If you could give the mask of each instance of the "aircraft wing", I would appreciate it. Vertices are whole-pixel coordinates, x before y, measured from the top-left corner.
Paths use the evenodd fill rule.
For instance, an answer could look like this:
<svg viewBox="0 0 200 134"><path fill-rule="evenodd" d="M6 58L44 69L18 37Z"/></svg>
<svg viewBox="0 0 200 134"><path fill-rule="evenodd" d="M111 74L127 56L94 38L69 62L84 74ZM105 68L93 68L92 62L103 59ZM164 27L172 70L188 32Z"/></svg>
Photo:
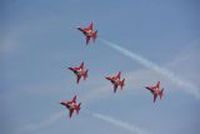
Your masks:
<svg viewBox="0 0 200 134"><path fill-rule="evenodd" d="M74 111L74 109L70 109L72 110L69 110L69 117L71 118Z"/></svg>
<svg viewBox="0 0 200 134"><path fill-rule="evenodd" d="M77 70L76 71L80 69L80 67L74 67L73 70Z"/></svg>
<svg viewBox="0 0 200 134"><path fill-rule="evenodd" d="M147 91L148 89L153 95L154 93L154 91L152 87L146 87Z"/></svg>
<svg viewBox="0 0 200 134"><path fill-rule="evenodd" d="M72 100L72 102L76 103L76 100L77 96L75 95Z"/></svg>
<svg viewBox="0 0 200 134"><path fill-rule="evenodd" d="M117 72L119 73L115 76L120 79L121 75L121 72Z"/></svg>
<svg viewBox="0 0 200 134"><path fill-rule="evenodd" d="M77 84L78 84L81 78L81 76L77 75Z"/></svg>
<svg viewBox="0 0 200 134"><path fill-rule="evenodd" d="M114 84L114 88L113 86L114 90L114 93L116 93L118 86L119 85Z"/></svg>
<svg viewBox="0 0 200 134"><path fill-rule="evenodd" d="M155 103L157 96L157 94L154 94L153 102Z"/></svg>
<svg viewBox="0 0 200 134"><path fill-rule="evenodd" d="M93 23L92 21L88 27L89 30L93 30Z"/></svg>
<svg viewBox="0 0 200 134"><path fill-rule="evenodd" d="M86 45L89 43L90 39L91 38L87 36L86 39Z"/></svg>
<svg viewBox="0 0 200 134"><path fill-rule="evenodd" d="M72 67L68 67L69 70L74 71L74 68Z"/></svg>
<svg viewBox="0 0 200 134"><path fill-rule="evenodd" d="M85 32L83 28L79 27L77 29L82 32L84 33Z"/></svg>

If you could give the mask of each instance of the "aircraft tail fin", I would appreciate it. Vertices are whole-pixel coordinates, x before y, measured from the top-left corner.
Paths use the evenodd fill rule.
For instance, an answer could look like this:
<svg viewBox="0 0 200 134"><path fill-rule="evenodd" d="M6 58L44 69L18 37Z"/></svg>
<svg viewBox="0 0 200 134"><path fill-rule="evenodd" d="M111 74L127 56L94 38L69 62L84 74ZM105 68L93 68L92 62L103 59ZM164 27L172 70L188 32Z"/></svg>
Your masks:
<svg viewBox="0 0 200 134"><path fill-rule="evenodd" d="M125 84L125 77L121 82L120 86L121 88L122 90Z"/></svg>
<svg viewBox="0 0 200 134"><path fill-rule="evenodd" d="M82 61L79 67L79 68L83 68L84 66L84 62Z"/></svg>
<svg viewBox="0 0 200 134"><path fill-rule="evenodd" d="M97 30L96 30L93 35L93 41L94 43L97 37Z"/></svg>
<svg viewBox="0 0 200 134"><path fill-rule="evenodd" d="M156 85L157 88L161 87L160 86L160 81L158 81Z"/></svg>
<svg viewBox="0 0 200 134"><path fill-rule="evenodd" d="M79 103L76 109L78 115L79 113L79 112L81 108L80 105L81 107L81 103Z"/></svg>
<svg viewBox="0 0 200 134"><path fill-rule="evenodd" d="M116 76L118 78L122 77L121 76L121 72L119 71Z"/></svg>
<svg viewBox="0 0 200 134"><path fill-rule="evenodd" d="M164 93L164 88L163 88L160 93L159 95L161 100L164 94L163 91Z"/></svg>
<svg viewBox="0 0 200 134"><path fill-rule="evenodd" d="M87 28L88 29L94 30L93 29L93 22L91 22Z"/></svg>
<svg viewBox="0 0 200 134"><path fill-rule="evenodd" d="M87 69L84 75L84 79L85 81L88 76L88 69Z"/></svg>

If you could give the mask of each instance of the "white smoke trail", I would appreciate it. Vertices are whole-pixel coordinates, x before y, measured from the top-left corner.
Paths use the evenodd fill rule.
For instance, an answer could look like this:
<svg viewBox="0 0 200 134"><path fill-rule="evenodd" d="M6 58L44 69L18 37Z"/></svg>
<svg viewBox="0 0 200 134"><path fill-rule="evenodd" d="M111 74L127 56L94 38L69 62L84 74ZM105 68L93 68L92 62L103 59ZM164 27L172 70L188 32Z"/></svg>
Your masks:
<svg viewBox="0 0 200 134"><path fill-rule="evenodd" d="M113 118L111 117L96 113L93 113L89 111L87 107L85 107L83 112L81 113L85 113L90 115L95 118L103 120L113 124L113 125L121 127L133 133L140 134L146 134L146 132L142 129L132 124L127 123ZM52 125L60 119L65 116L67 115L62 111L54 114L45 120L41 121L37 123L32 124L28 124L19 130L18 129L18 134L22 134L26 133L35 132L44 128L48 127ZM93 91L88 94L84 95L81 100L85 102L89 101L92 99L96 99L96 98L104 96L105 98L105 94L110 91L111 92L107 86L103 86L105 87L101 87Z"/></svg>
<svg viewBox="0 0 200 134"><path fill-rule="evenodd" d="M98 113L93 113L92 116L99 119L110 123L114 125L125 129L135 134L147 134L147 132L140 128L134 125L124 122L120 120L118 120L112 117L103 115Z"/></svg>
<svg viewBox="0 0 200 134"><path fill-rule="evenodd" d="M173 82L179 86L184 88L186 89L185 91L195 96L195 98L200 99L200 93L198 87L188 81L182 79L178 77L172 72L166 69L161 67L145 58L140 55L139 55L124 48L114 43L107 41L103 39L100 39L103 43L117 51L125 56L129 57L130 58L135 61L136 61L144 66L157 72L168 78Z"/></svg>
<svg viewBox="0 0 200 134"><path fill-rule="evenodd" d="M62 111L60 112L58 112L52 115L52 116L45 120L38 123L33 124L29 124L19 130L18 131L17 133L21 134L26 133L33 132L38 130L49 126L56 122L57 120L64 116L64 112Z"/></svg>
<svg viewBox="0 0 200 134"><path fill-rule="evenodd" d="M62 111L58 112L53 114L48 118L37 123L26 124L24 127L18 129L17 132L18 134L22 134L26 133L35 132L39 130L47 127L52 125L57 121L63 117L66 116L68 116ZM105 91L106 92L110 91L109 90L108 86L103 86L99 88L98 88L87 94L83 95L83 96L81 100L85 103L93 99L97 99L95 98L101 97L102 99L102 96L105 97ZM86 109L83 109L87 111L84 113L88 113L87 107ZM104 95L102 95L103 93ZM91 113L90 111L89 113Z"/></svg>
<svg viewBox="0 0 200 134"><path fill-rule="evenodd" d="M186 91L194 96L199 99L200 98L200 94L197 87L192 84L189 82L179 78L173 73L166 69L161 67L150 61L141 56L130 51L126 49L121 47L118 45L102 39L100 39L101 41L110 47L116 50L122 54L143 65L148 68L153 70L165 76L171 80L176 84L185 88L189 88ZM118 126L137 134L146 134L146 132L142 129L125 122L115 119L111 117L99 114L92 113L92 116L99 119L106 121L113 124L114 125ZM56 113L46 120L43 121L36 124L29 124L19 131L19 132L24 133L36 131L49 126L56 122L58 120L63 117L64 113L63 112L60 112ZM99 88L96 90L84 96L83 96L82 100L87 101L91 99L94 99L108 91L109 91L107 87L105 86L100 88Z"/></svg>

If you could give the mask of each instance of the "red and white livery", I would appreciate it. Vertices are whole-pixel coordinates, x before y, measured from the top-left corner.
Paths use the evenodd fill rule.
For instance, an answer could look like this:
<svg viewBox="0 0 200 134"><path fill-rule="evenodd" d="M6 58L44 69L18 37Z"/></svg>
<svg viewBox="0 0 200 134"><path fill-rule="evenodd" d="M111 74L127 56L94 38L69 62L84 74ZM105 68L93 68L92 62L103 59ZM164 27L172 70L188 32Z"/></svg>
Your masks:
<svg viewBox="0 0 200 134"><path fill-rule="evenodd" d="M109 76L105 77L106 79L110 81L113 85L114 91L115 94L119 85L121 89L122 90L125 84L125 78L121 80L121 72L117 72L119 73L114 76Z"/></svg>
<svg viewBox="0 0 200 134"><path fill-rule="evenodd" d="M155 103L156 100L159 95L160 99L162 99L164 93L162 92L164 92L164 88L160 89L160 81L158 81L156 85L152 86L148 86L144 88L148 89L153 95L153 102Z"/></svg>
<svg viewBox="0 0 200 134"><path fill-rule="evenodd" d="M68 101L61 101L60 104L66 107L69 111L69 118L71 118L73 113L74 113L75 110L78 115L81 108L81 106L80 108L81 103L77 103L76 100L77 96L75 95L72 100Z"/></svg>
<svg viewBox="0 0 200 134"><path fill-rule="evenodd" d="M81 26L77 28L77 29L83 33L85 35L86 39L86 46L88 44L91 38L92 38L92 39L94 43L97 37L97 30L94 30L93 26L93 22L91 22L88 27L85 27L85 28Z"/></svg>
<svg viewBox="0 0 200 134"><path fill-rule="evenodd" d="M79 65L81 66L75 67L69 67L68 69L70 70L76 75L77 79L77 84L79 84L80 78L81 80L82 76L85 81L88 76L88 69L85 69L84 64L84 62L83 62Z"/></svg>

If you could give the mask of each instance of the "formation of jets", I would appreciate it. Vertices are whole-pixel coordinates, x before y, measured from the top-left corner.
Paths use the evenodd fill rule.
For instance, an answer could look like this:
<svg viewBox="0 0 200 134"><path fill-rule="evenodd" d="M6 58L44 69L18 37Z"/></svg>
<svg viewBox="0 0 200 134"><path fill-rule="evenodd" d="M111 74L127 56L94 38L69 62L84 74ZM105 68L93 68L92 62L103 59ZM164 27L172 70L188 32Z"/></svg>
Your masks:
<svg viewBox="0 0 200 134"><path fill-rule="evenodd" d="M85 27L78 27L77 29L83 33L86 39L86 46L90 41L91 38L93 41L94 44L97 37L97 30L94 30L93 22L91 22L88 26L84 28ZM84 81L85 80L86 80L88 76L88 69L85 68L84 63L83 61L79 66L72 67L68 67L69 70L73 72L76 76L76 82L78 85L81 79L82 77ZM77 100L77 96L75 95L72 100L66 101L64 101L60 102L60 104L66 107L69 111L69 117L71 118L75 110L78 115L81 108L81 103L77 103L76 98ZM114 94L117 90L119 86L121 90L123 90L125 83L125 78L121 78L121 72L118 72L116 75L112 76L106 76L105 79L111 82L113 86ZM155 84L157 85L149 86L144 87L151 92L153 96L153 102L155 103L158 96L162 99L164 90L164 88L161 89L160 86L160 81L159 81Z"/></svg>

